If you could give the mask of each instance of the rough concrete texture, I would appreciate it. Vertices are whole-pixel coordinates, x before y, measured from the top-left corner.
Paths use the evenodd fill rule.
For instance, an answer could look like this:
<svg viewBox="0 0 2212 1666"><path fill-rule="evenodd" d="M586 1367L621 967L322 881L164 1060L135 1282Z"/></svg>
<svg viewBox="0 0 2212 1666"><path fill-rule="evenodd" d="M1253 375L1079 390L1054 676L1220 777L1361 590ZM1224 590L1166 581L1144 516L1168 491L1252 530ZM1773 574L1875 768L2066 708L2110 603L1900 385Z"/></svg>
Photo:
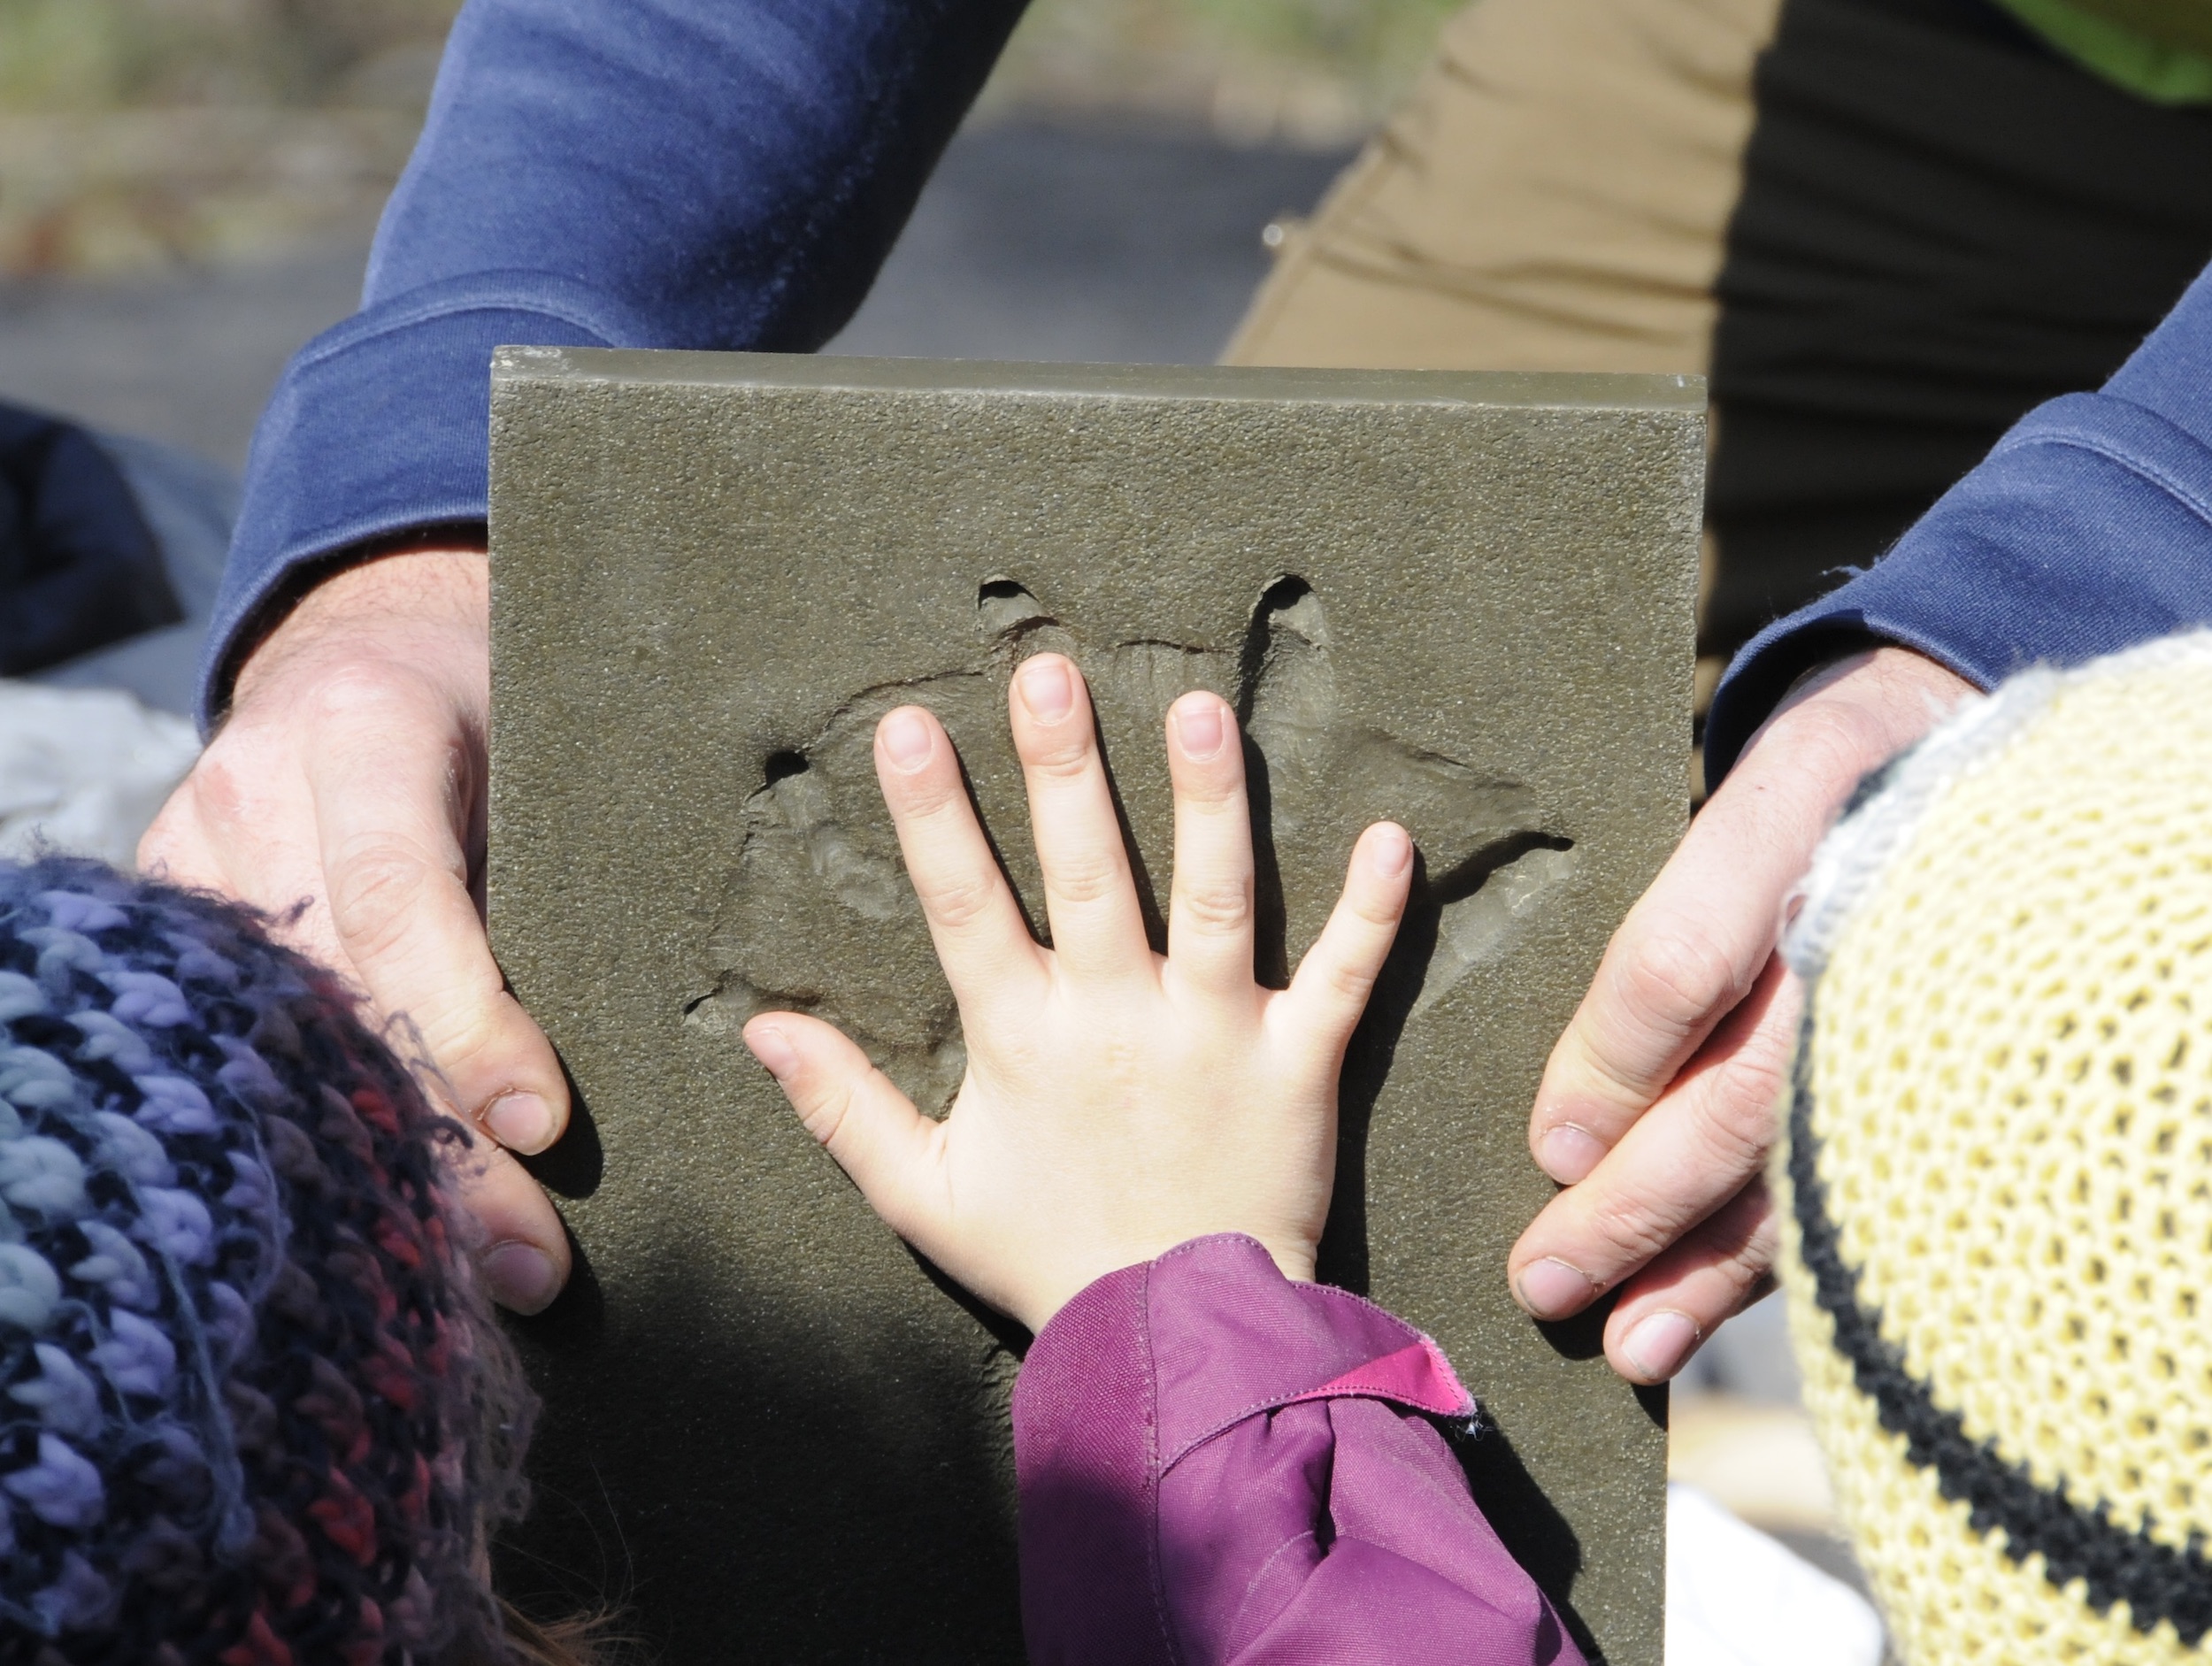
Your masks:
<svg viewBox="0 0 2212 1666"><path fill-rule="evenodd" d="M1539 1328L1509 1301L1502 1270L1509 1245L1552 1190L1525 1152L1525 1117L1543 1061L1615 925L1678 836L1685 815L1703 389L1679 380L1105 368L511 349L495 364L493 430L494 702L490 899L493 941L518 994L562 1050L586 1109L541 1170L582 1248L575 1289L524 1333L549 1408L537 1448L541 1507L510 1574L565 1574L620 1598L667 1661L1018 1659L1007 1396L1023 1337L962 1301L882 1228L741 1048L740 1023L764 1006L801 1006L841 1023L924 1103L942 1104L963 1068L958 1025L872 779L868 736L884 710L918 700L945 719L1013 881L1037 917L1038 883L1002 705L1010 668L1029 651L1063 649L1088 672L1156 930L1171 839L1160 715L1175 695L1204 685L1235 701L1249 722L1268 913L1261 970L1279 979L1320 926L1357 827L1391 815L1413 830L1425 864L1417 906L1346 1073L1340 1182L1323 1268L1435 1333L1496 1425L1461 1449L1491 1518L1586 1639L1615 1666L1658 1666L1663 1583L1663 1396L1631 1392L1598 1355L1596 1320Z"/></svg>

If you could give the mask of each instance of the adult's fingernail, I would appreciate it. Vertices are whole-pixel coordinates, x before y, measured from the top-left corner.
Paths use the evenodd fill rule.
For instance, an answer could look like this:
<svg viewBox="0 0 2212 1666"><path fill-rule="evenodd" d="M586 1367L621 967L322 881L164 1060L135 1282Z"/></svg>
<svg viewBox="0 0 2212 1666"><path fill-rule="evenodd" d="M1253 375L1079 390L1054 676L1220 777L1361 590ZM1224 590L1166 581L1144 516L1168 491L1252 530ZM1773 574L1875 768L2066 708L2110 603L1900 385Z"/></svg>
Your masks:
<svg viewBox="0 0 2212 1666"><path fill-rule="evenodd" d="M1562 1185L1573 1185L1586 1178L1608 1154L1608 1148L1585 1128L1569 1122L1554 1125L1539 1141L1539 1163L1548 1176Z"/></svg>
<svg viewBox="0 0 2212 1666"><path fill-rule="evenodd" d="M1194 761L1209 761L1221 751L1225 735L1221 702L1210 697L1190 697L1178 702L1174 710L1179 740L1184 753Z"/></svg>
<svg viewBox="0 0 2212 1666"><path fill-rule="evenodd" d="M743 1034L745 1043L763 1066L779 1079L786 1078L798 1064L798 1056L785 1031L772 1025L761 1025L748 1028Z"/></svg>
<svg viewBox="0 0 2212 1666"><path fill-rule="evenodd" d="M1524 1269L1515 1282L1520 1304L1536 1318L1547 1320L1563 1317L1586 1306L1597 1292L1597 1286L1582 1271L1558 1258L1544 1258Z"/></svg>
<svg viewBox="0 0 2212 1666"><path fill-rule="evenodd" d="M555 1124L551 1108L535 1094L518 1093L503 1095L492 1102L483 1112L482 1122L502 1146L526 1155L540 1152L553 1141Z"/></svg>
<svg viewBox="0 0 2212 1666"><path fill-rule="evenodd" d="M1680 1370L1703 1339L1701 1328L1686 1315L1673 1309L1663 1309L1643 1318L1632 1328L1622 1349L1637 1372L1654 1382L1668 1380Z"/></svg>
<svg viewBox="0 0 2212 1666"><path fill-rule="evenodd" d="M882 721L879 733L885 753L894 766L905 772L914 772L928 761L934 743L929 726L915 711L902 708L887 715Z"/></svg>
<svg viewBox="0 0 2212 1666"><path fill-rule="evenodd" d="M1073 705L1073 687L1066 662L1056 656L1041 656L1025 663L1017 678L1017 687L1025 707L1039 723L1056 724L1066 717Z"/></svg>
<svg viewBox="0 0 2212 1666"><path fill-rule="evenodd" d="M495 1299L511 1310L526 1315L539 1313L552 1301L560 1290L559 1277L551 1260L536 1248L517 1240L495 1245L485 1253L480 1263L483 1275Z"/></svg>

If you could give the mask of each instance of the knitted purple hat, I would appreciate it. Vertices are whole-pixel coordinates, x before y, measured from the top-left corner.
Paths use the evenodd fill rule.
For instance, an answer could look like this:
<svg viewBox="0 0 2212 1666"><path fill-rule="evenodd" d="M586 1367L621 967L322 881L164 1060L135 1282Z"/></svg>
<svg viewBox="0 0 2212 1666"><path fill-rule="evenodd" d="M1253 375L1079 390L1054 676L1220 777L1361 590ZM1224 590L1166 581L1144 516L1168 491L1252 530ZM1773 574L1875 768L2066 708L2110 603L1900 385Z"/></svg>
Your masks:
<svg viewBox="0 0 2212 1666"><path fill-rule="evenodd" d="M50 859L0 872L0 1662L248 1666L505 1659L498 1618L481 1577L487 1532L518 1510L529 1400L454 1239L457 1225L442 1176L463 1131L438 1117L330 976L272 942L245 910L79 862Z"/></svg>

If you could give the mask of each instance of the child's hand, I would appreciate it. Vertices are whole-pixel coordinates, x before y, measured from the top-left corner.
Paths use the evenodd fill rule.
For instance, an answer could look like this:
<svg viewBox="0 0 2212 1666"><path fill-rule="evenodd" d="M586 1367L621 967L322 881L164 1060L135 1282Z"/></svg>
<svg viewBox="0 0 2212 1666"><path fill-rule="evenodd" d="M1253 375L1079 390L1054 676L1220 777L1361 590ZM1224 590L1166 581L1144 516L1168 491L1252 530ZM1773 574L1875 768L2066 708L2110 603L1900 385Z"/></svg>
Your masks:
<svg viewBox="0 0 2212 1666"><path fill-rule="evenodd" d="M976 822L950 741L931 713L910 706L887 714L876 733L878 775L964 1024L969 1071L944 1121L927 1119L833 1026L794 1013L760 1015L746 1026L745 1040L886 1222L951 1277L1035 1331L1091 1281L1210 1232L1242 1232L1263 1242L1287 1277L1310 1279L1333 1180L1340 1064L1407 903L1413 848L1402 828L1378 823L1358 841L1343 897L1286 991L1261 989L1254 978L1254 870L1241 749L1233 711L1217 695L1195 692L1176 702L1166 719L1176 816L1169 956L1149 950L1082 679L1064 656L1041 654L1020 667L1010 702L1015 744L1023 761L1054 948L1036 944Z"/></svg>

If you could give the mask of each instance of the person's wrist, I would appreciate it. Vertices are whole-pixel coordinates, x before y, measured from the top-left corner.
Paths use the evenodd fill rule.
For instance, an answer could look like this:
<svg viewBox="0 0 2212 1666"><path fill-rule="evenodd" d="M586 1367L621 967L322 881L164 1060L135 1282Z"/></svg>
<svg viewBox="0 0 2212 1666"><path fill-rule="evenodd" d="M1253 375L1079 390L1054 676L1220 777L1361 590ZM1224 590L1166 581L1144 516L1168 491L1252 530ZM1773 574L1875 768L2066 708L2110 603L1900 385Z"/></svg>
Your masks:
<svg viewBox="0 0 2212 1666"><path fill-rule="evenodd" d="M1863 777L1915 744L1978 690L1975 686L1929 656L1902 646L1886 644L1850 653L1808 670L1747 743L1734 772L1754 780L1779 766L1801 781L1810 776L1828 789L1823 821L1839 810Z"/></svg>
<svg viewBox="0 0 2212 1666"><path fill-rule="evenodd" d="M1313 1283L1317 1281L1317 1245L1302 1243L1286 1248L1264 1239L1260 1240L1285 1278L1294 1283Z"/></svg>
<svg viewBox="0 0 2212 1666"><path fill-rule="evenodd" d="M1086 1269L1072 1271L1056 1284L1027 1294L1010 1308L1010 1314L1035 1335L1087 1290L1129 1270L1148 1265L1191 1244L1211 1238L1228 1237L1248 1239L1265 1249L1279 1272L1289 1283L1317 1283L1317 1250L1315 1247L1279 1244L1257 1232L1226 1227L1166 1232L1157 1245L1101 1255Z"/></svg>
<svg viewBox="0 0 2212 1666"><path fill-rule="evenodd" d="M488 624L488 561L482 544L453 528L438 537L387 542L319 567L311 580L272 603L235 664L224 708L227 716L284 685L300 666L357 653L373 656L379 643L393 636L452 632L481 638Z"/></svg>

